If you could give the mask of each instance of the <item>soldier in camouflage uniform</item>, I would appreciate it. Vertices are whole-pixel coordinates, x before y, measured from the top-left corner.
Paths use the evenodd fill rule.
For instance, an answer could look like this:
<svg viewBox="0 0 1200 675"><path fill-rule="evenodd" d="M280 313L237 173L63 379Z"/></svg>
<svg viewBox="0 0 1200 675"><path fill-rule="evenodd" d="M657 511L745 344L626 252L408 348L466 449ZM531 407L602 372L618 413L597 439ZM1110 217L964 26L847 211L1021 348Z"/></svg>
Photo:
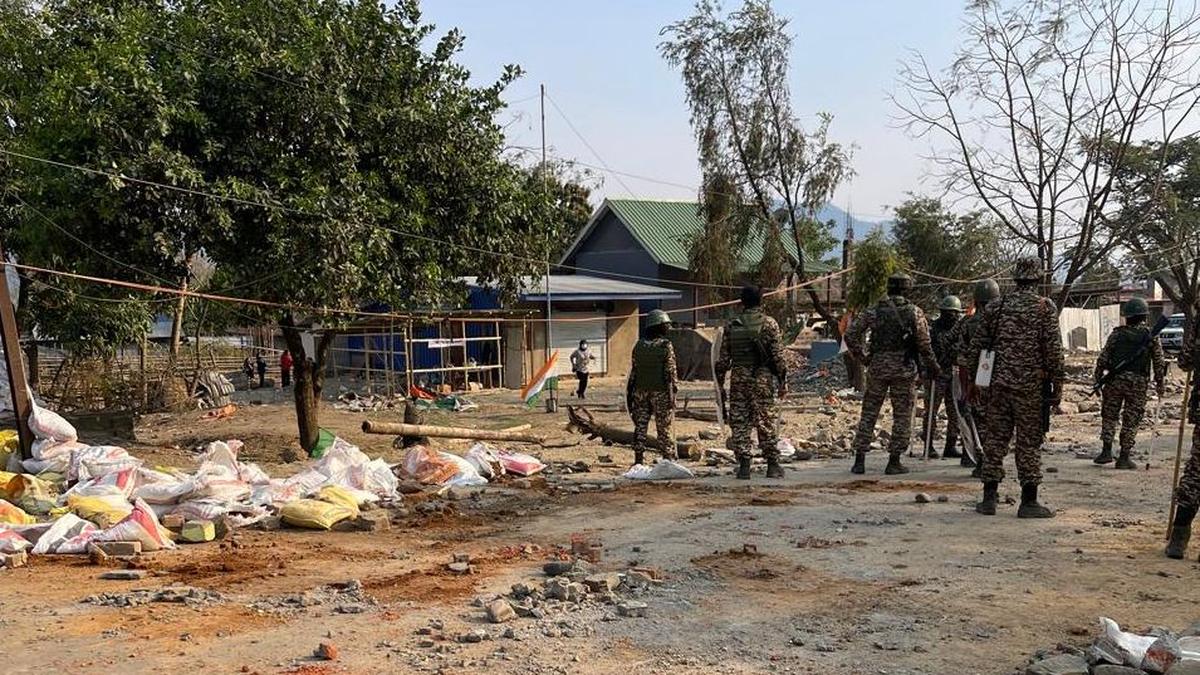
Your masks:
<svg viewBox="0 0 1200 675"><path fill-rule="evenodd" d="M676 458L676 445L673 430L673 422L678 380L675 355L672 344L666 335L671 323L667 314L661 310L652 310L647 317L646 328L646 337L638 341L633 350L631 372L627 387L627 404L636 429L634 442L635 464L643 464L650 418L654 417L660 454L665 458L672 459Z"/></svg>
<svg viewBox="0 0 1200 675"><path fill-rule="evenodd" d="M889 461L885 469L887 475L908 473L908 469L901 464L900 457L910 445L912 417L918 360L928 376L935 379L940 373L931 345L928 325L922 310L908 302L905 296L912 288L912 278L898 273L887 280L887 296L874 307L863 312L852 324L845 337L846 346L858 361L867 364L867 385L863 400L862 410L852 447L856 455L851 471L856 474L865 473L865 457L870 448L877 419L884 400L891 395L893 422L889 449Z"/></svg>
<svg viewBox="0 0 1200 675"><path fill-rule="evenodd" d="M1167 558L1182 559L1185 555L1191 533L1192 523L1200 507L1200 420L1197 416L1197 409L1194 403L1189 406L1188 422L1194 425L1193 430L1190 455L1175 491L1176 509L1170 532L1170 538L1166 551ZM1194 366L1200 362L1200 332L1192 319L1188 324L1183 347L1178 358L1178 364L1182 370L1193 371ZM1193 401L1197 394L1194 388L1191 394ZM1193 380L1200 374L1193 372Z"/></svg>
<svg viewBox="0 0 1200 675"><path fill-rule="evenodd" d="M995 515L998 501L998 487L1004 476L1003 461L1015 434L1014 452L1022 494L1018 518L1051 518L1055 513L1038 502L1038 492L1041 481L1040 450L1044 437L1042 405L1056 406L1061 402L1064 362L1057 310L1052 300L1038 295L1037 286L1042 277L1041 261L1035 257L1018 260L1014 268L1015 289L987 306L972 339L969 372L976 373L984 351L990 351L994 354L983 429L983 465L980 473L984 485L983 498L976 508L980 514ZM972 382L972 398L978 400L978 390Z"/></svg>
<svg viewBox="0 0 1200 675"><path fill-rule="evenodd" d="M950 341L954 349L954 363L960 370L959 376L967 382L974 381L974 372L970 370L970 347L984 310L989 302L999 297L1000 291L998 283L993 279L986 279L976 282L973 292L974 308L973 313L958 322L951 333ZM981 438L984 415L983 405L976 405L966 402L970 409L970 417L976 423L976 428ZM980 467L964 452L961 461L962 466L973 468L972 476L978 478L980 474ZM970 387L964 386L962 390L966 391Z"/></svg>
<svg viewBox="0 0 1200 675"><path fill-rule="evenodd" d="M945 404L947 420L946 443L943 456L947 458L961 458L962 454L957 451L958 430L958 416L953 394L952 383L955 349L953 339L954 328L960 323L962 312L961 302L957 296L949 295L942 299L939 308L939 317L930 324L931 345L940 370L940 376L932 382L932 413L926 412L925 427L932 423L936 429L938 410ZM923 427L922 438L928 441L925 448L928 458L937 458L938 454L933 447L933 430Z"/></svg>
<svg viewBox="0 0 1200 675"><path fill-rule="evenodd" d="M1119 456L1116 461L1116 469L1137 469L1130 456L1144 414L1150 377L1153 372L1159 398L1163 396L1166 367L1162 346L1146 324L1150 308L1142 298L1132 298L1121 307L1121 315L1126 318L1126 325L1118 327L1111 333L1097 361L1094 376L1097 384L1108 372L1112 378L1102 388L1102 453L1093 460L1097 464L1113 463L1112 446L1118 421L1121 425ZM1114 377L1109 371L1119 364L1124 364Z"/></svg>
<svg viewBox="0 0 1200 675"><path fill-rule="evenodd" d="M748 286L742 289L741 298L743 312L725 328L715 369L715 375L719 388L723 386L726 373L731 371L727 400L729 423L732 429L731 446L738 460L737 479L749 479L752 449L751 431L756 430L760 452L767 461L767 478L780 478L785 474L779 463L778 439L779 408L776 394L783 395L786 390L786 364L783 357L782 333L776 321L760 310L762 294L760 288Z"/></svg>

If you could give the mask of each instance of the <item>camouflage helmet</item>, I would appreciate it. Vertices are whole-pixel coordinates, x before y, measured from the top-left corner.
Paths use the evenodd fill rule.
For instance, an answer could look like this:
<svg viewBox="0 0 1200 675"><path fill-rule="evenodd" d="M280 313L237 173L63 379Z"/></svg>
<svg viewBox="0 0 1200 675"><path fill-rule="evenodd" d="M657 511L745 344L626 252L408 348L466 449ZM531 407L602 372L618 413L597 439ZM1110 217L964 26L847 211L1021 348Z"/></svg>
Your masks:
<svg viewBox="0 0 1200 675"><path fill-rule="evenodd" d="M1020 281L1039 280L1043 277L1043 267L1040 259L1036 257L1025 257L1020 259L1015 263L1013 275L1014 280Z"/></svg>
<svg viewBox="0 0 1200 675"><path fill-rule="evenodd" d="M941 299L939 306L939 310L943 312L962 312L962 304L959 298L954 295L948 295Z"/></svg>
<svg viewBox="0 0 1200 675"><path fill-rule="evenodd" d="M1120 312L1122 317L1148 316L1149 312L1149 307L1146 301L1142 298L1138 297L1134 297L1122 304Z"/></svg>
<svg viewBox="0 0 1200 675"><path fill-rule="evenodd" d="M887 283L888 294L903 293L911 291L913 287L913 279L909 275L902 273L895 273L888 278Z"/></svg>
<svg viewBox="0 0 1200 675"><path fill-rule="evenodd" d="M667 313L660 309L654 309L647 314L646 327L649 328L665 324L670 324L671 321Z"/></svg>
<svg viewBox="0 0 1200 675"><path fill-rule="evenodd" d="M978 304L985 303L1000 296L1000 288L998 283L993 279L988 278L975 282L973 293L973 299Z"/></svg>

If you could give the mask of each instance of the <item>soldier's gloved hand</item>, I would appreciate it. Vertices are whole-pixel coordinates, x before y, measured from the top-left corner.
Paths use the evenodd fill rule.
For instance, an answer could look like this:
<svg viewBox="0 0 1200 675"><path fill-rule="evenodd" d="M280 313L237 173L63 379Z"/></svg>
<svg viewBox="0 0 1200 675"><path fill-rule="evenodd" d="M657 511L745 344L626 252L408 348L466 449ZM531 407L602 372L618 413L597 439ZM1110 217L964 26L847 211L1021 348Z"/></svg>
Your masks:
<svg viewBox="0 0 1200 675"><path fill-rule="evenodd" d="M1162 380L1156 383L1156 394L1160 400L1165 397L1165 384Z"/></svg>
<svg viewBox="0 0 1200 675"><path fill-rule="evenodd" d="M967 399L969 404L973 406L979 406L981 399L980 387L973 382L970 382L967 387Z"/></svg>
<svg viewBox="0 0 1200 675"><path fill-rule="evenodd" d="M778 396L781 398L786 397L788 390L788 385L786 379L780 378L778 386Z"/></svg>

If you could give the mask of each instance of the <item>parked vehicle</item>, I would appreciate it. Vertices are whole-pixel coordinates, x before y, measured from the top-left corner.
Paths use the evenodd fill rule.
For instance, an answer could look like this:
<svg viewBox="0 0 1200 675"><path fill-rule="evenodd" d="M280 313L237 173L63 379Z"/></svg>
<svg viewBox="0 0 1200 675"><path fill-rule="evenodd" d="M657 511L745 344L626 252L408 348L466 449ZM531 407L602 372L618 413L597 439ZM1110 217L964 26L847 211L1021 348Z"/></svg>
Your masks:
<svg viewBox="0 0 1200 675"><path fill-rule="evenodd" d="M1181 313L1170 315L1167 326L1160 334L1160 341L1164 350L1170 352L1177 352L1182 350L1183 344L1185 325L1185 314Z"/></svg>

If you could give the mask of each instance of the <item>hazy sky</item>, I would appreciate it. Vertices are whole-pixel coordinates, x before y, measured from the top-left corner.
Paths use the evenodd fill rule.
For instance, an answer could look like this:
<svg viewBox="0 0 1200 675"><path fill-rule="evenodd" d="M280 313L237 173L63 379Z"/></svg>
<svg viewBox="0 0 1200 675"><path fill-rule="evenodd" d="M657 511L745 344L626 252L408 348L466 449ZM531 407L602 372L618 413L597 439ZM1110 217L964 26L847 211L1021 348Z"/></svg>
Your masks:
<svg viewBox="0 0 1200 675"><path fill-rule="evenodd" d="M509 130L511 145L539 147L537 89L541 82L595 153L581 140L548 101L547 106L547 141L553 155L599 165L598 155L611 169L681 185L677 186L604 173L599 195L694 199L699 178L696 157L679 74L669 69L657 53L660 28L691 13L691 0L423 0L424 15L442 31L458 26L467 38L461 60L481 83L495 78L504 63L516 63L527 73L508 90L514 116ZM886 95L894 89L898 62L910 48L919 48L938 67L947 64L957 43L963 0L775 0L776 11L789 18L795 39L791 86L796 112L807 122L818 110L833 113L832 138L857 145L853 163L857 176L835 196L835 203L844 208L849 200L857 217L879 220L910 191L921 191L928 142L910 139L894 124L894 110Z"/></svg>

